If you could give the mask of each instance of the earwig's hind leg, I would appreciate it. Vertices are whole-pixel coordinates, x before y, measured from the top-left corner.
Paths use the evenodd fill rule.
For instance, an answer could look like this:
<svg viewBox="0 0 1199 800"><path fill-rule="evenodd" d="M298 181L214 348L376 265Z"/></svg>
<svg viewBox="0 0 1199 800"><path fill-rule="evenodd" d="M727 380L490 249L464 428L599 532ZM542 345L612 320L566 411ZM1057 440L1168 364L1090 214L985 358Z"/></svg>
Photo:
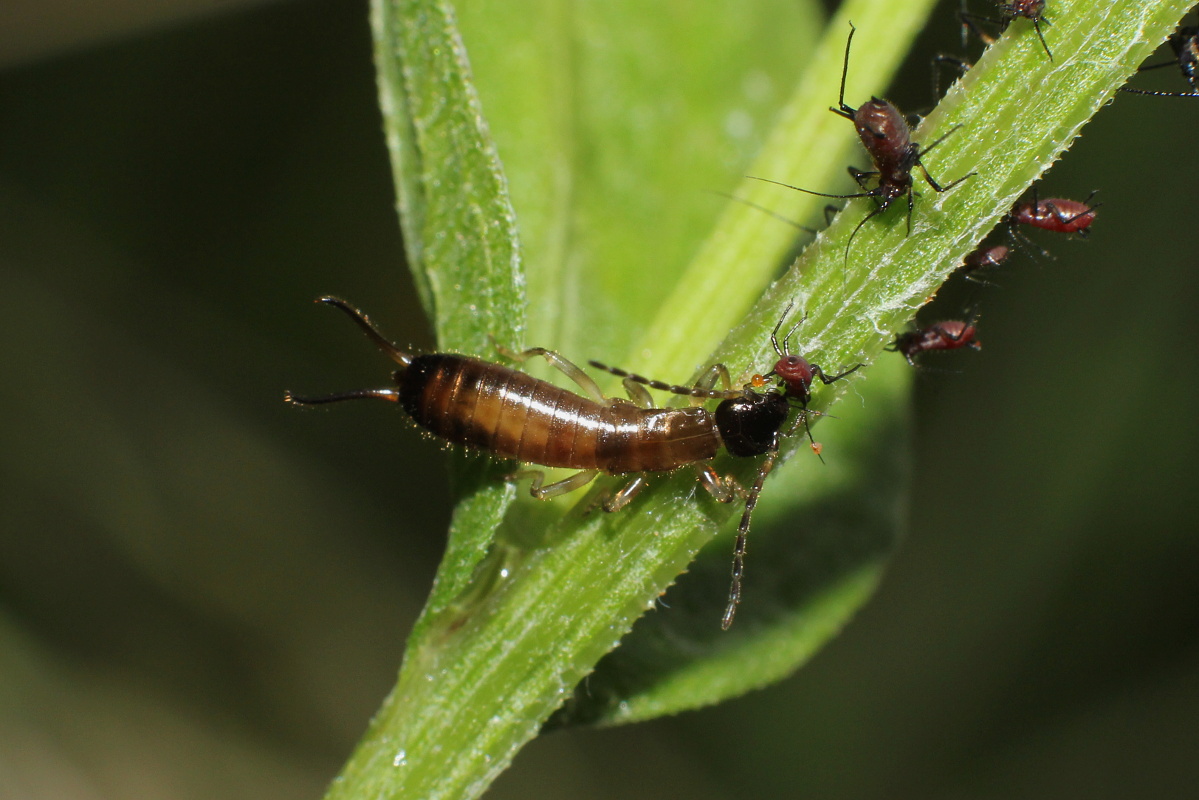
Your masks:
<svg viewBox="0 0 1199 800"><path fill-rule="evenodd" d="M584 470L559 481L544 486L545 474L540 470L520 470L506 477L510 481L516 481L527 477L532 479L530 487L530 493L535 499L544 500L563 495L587 485L597 476L599 470Z"/></svg>
<svg viewBox="0 0 1199 800"><path fill-rule="evenodd" d="M604 402L606 399L593 379L589 376L579 367L554 351L539 347L530 348L521 352L515 352L496 342L497 353L504 357L519 362L523 362L533 357L540 356L576 383L589 397L597 402Z"/></svg>
<svg viewBox="0 0 1199 800"><path fill-rule="evenodd" d="M644 475L638 475L614 494L598 498L596 502L606 512L615 512L622 509L648 485Z"/></svg>
<svg viewBox="0 0 1199 800"><path fill-rule="evenodd" d="M739 497L744 498L748 496L747 491L740 484L733 475L721 476L708 464L699 463L695 465L699 482L717 502L728 503Z"/></svg>
<svg viewBox="0 0 1199 800"><path fill-rule="evenodd" d="M365 390L356 390L318 397L301 397L294 395L289 391L285 393L285 402L301 406L316 405L349 400L373 398L387 400L391 402L399 402L400 398L399 391L394 389L369 389Z"/></svg>

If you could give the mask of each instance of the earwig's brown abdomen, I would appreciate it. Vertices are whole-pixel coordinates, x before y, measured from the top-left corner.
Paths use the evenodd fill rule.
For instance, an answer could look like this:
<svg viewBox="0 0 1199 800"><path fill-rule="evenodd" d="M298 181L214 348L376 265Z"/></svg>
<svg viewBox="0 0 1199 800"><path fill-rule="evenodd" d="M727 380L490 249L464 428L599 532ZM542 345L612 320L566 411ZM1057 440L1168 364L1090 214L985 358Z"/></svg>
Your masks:
<svg viewBox="0 0 1199 800"><path fill-rule="evenodd" d="M662 409L644 409L626 402L618 402L601 410L606 426L597 450L597 467L611 473L622 473L672 470L682 465L713 458L721 444L712 414L704 408Z"/></svg>
<svg viewBox="0 0 1199 800"><path fill-rule="evenodd" d="M414 357L409 367L397 376L403 407L420 426L452 442L484 450L497 456L545 466L603 470L612 473L668 470L716 455L720 442L710 415L705 409L643 409L622 401L606 406L516 370L470 357L450 354L429 354Z"/></svg>

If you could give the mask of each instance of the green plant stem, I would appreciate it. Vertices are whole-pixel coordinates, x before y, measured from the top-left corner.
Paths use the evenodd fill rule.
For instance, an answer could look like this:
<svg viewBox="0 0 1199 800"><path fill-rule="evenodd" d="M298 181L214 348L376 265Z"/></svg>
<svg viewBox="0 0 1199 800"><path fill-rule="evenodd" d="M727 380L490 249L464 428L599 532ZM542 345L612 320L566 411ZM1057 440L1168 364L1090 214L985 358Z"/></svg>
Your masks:
<svg viewBox="0 0 1199 800"><path fill-rule="evenodd" d="M691 476L682 474L649 491L630 512L604 516L569 512L498 571L494 585L433 621L409 653L398 686L386 702L328 797L459 798L479 795L597 660L614 646L725 520L739 510L697 498ZM1191 0L1062 0L1054 5L1051 43L1056 61L1049 62L1025 22L1017 22L915 134L918 141L930 142L956 125L963 126L929 158L928 168L942 181L977 172L967 183L941 196L921 186L910 236L905 235L903 209L896 207L860 229L846 265L849 234L872 206L856 200L793 266L716 352L738 372L772 362L768 333L790 301L806 319L802 334L806 354L830 366L870 361L1010 206L1012 201L1066 149L1084 123L1104 104L1188 9ZM691 301L685 317L670 309L671 324L681 331L726 330L741 311L727 312L708 282L752 268L757 286L774 264L747 266L745 248L733 247L693 278L706 297ZM651 363L695 363L688 335L673 335L656 326L645 345L654 347ZM810 134L786 119L759 163L785 162L784 150ZM837 74L841 52L825 47L815 74ZM864 32L876 23L866 9L854 20ZM825 409L835 392L823 390L813 408ZM887 53L885 40L870 51L873 64ZM737 229L735 211L723 225Z"/></svg>

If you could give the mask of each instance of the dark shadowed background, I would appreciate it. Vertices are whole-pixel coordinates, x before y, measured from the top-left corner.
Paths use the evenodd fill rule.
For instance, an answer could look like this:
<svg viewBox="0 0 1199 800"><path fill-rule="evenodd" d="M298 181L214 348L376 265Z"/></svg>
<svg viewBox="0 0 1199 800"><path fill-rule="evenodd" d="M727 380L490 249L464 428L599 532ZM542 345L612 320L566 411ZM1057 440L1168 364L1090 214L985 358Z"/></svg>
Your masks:
<svg viewBox="0 0 1199 800"><path fill-rule="evenodd" d="M282 404L284 388L313 392L383 383L381 360L340 319L310 302L330 292L365 306L398 342L432 343L405 268L377 108L365 3L303 0L228 11L119 39L40 52L32 42L0 72L0 471L0 798L316 798L343 761L394 679L406 635L432 579L450 509L442 450L399 422L394 409L364 404L340 413L301 413ZM1196 360L1194 342L1199 263L1194 246L1198 100L1119 96L1045 180L1045 192L1079 198L1098 188L1103 206L1089 242L1038 237L1058 258L1017 264L988 287L951 286L940 300L948 316L979 300L983 352L948 355L918 379L912 529L874 600L809 666L783 684L710 710L640 726L559 732L531 743L491 791L492 798L786 798L1192 797L1199 772L1199 558L1194 481ZM928 56L956 40L947 8L888 96L909 109L928 105ZM1177 73L1161 71L1155 85L1182 89Z"/></svg>

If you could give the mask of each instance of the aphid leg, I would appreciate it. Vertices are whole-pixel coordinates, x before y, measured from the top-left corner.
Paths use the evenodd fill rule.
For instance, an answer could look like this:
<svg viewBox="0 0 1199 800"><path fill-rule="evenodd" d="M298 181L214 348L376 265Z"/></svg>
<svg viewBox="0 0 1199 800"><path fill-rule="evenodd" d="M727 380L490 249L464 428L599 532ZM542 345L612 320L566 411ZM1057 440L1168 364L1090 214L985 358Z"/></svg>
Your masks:
<svg viewBox="0 0 1199 800"><path fill-rule="evenodd" d="M848 166L847 171L850 176L863 190L867 190L867 184L870 179L879 177L880 173L876 171L863 171L852 166Z"/></svg>
<svg viewBox="0 0 1199 800"><path fill-rule="evenodd" d="M368 389L366 390L356 390L318 397L302 397L294 395L289 391L285 393L284 401L299 406L315 405L350 400L372 398L387 400L391 402L398 402L400 398L398 389Z"/></svg>
<svg viewBox="0 0 1199 800"><path fill-rule="evenodd" d="M963 2L963 10L958 13L962 28L962 38L963 48L967 45L968 34L973 34L988 47L997 41L997 37L985 31L978 23L983 22L994 24L1001 24L1000 20L969 13L965 11L965 5Z"/></svg>
<svg viewBox="0 0 1199 800"><path fill-rule="evenodd" d="M933 57L932 63L933 83L933 96L935 101L941 97L940 86L945 64L957 72L958 81L973 65L972 63L960 58L944 54L938 54Z"/></svg>
<svg viewBox="0 0 1199 800"><path fill-rule="evenodd" d="M540 470L520 470L506 477L508 481L516 481L525 478L531 478L530 493L534 498L541 500L557 497L583 487L592 481L598 474L599 470L584 470L566 478L544 486L545 473Z"/></svg>
<svg viewBox="0 0 1199 800"><path fill-rule="evenodd" d="M602 496L596 500L604 512L615 512L622 509L648 485L644 475L639 475L631 480L615 493L608 496Z"/></svg>
<svg viewBox="0 0 1199 800"><path fill-rule="evenodd" d="M605 403L607 399L603 395L595 381L576 365L553 351L539 347L530 348L518 353L496 342L496 350L502 356L518 362L523 362L533 357L540 356L576 383L589 397L597 402Z"/></svg>
<svg viewBox="0 0 1199 800"><path fill-rule="evenodd" d="M1047 45L1041 29L1042 23L1047 26L1051 25L1050 21L1042 16L1038 16L1031 19L1035 31L1050 61L1054 60L1051 52Z"/></svg>
<svg viewBox="0 0 1199 800"><path fill-rule="evenodd" d="M818 378L826 385L830 384L844 378L865 366L862 362L853 367L833 376L827 376L821 368L817 365L811 365L813 375Z"/></svg>

